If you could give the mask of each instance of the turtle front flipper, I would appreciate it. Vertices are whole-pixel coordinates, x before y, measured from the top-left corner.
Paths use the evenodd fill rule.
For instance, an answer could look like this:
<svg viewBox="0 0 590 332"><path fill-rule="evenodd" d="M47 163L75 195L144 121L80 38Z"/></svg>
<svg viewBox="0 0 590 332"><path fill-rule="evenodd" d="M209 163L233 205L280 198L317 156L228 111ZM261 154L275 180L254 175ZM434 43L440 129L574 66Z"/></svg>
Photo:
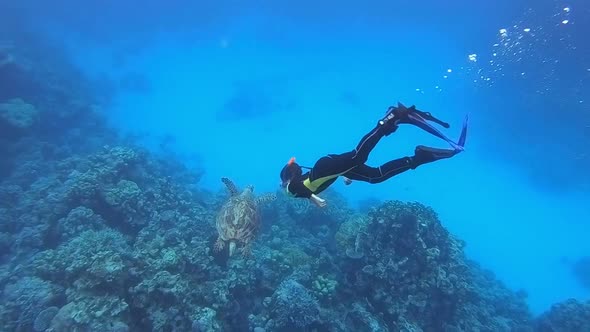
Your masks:
<svg viewBox="0 0 590 332"><path fill-rule="evenodd" d="M226 186L232 197L238 194L238 192L237 188L233 182L228 178L224 177L222 177L221 180Z"/></svg>

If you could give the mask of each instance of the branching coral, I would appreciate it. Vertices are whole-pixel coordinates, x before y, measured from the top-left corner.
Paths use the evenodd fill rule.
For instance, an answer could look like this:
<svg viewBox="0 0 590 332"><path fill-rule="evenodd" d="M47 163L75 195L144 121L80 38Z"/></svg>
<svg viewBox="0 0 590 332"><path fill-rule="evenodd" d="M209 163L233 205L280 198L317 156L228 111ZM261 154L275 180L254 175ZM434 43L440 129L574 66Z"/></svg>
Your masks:
<svg viewBox="0 0 590 332"><path fill-rule="evenodd" d="M333 297L336 291L338 285L337 281L327 276L320 275L313 281L312 285L313 293L319 298L326 301L330 301Z"/></svg>

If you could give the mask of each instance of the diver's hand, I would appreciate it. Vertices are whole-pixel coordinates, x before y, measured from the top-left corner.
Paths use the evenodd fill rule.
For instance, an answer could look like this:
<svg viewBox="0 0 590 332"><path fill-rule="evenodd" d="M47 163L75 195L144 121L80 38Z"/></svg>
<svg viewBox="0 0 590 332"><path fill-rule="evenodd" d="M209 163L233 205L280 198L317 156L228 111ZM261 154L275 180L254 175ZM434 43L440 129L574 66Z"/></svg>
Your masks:
<svg viewBox="0 0 590 332"><path fill-rule="evenodd" d="M325 207L327 203L326 202L325 200L314 194L312 194L310 198L311 201L316 205L321 208Z"/></svg>
<svg viewBox="0 0 590 332"><path fill-rule="evenodd" d="M346 177L343 177L343 178L345 185L350 185L352 182L352 180Z"/></svg>

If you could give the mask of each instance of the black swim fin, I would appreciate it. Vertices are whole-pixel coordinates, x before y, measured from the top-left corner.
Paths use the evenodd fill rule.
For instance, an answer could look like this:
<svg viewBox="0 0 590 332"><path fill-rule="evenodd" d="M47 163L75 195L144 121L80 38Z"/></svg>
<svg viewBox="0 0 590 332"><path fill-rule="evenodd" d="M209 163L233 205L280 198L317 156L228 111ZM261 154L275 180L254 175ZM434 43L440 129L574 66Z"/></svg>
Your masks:
<svg viewBox="0 0 590 332"><path fill-rule="evenodd" d="M440 125L445 128L450 128L449 124L435 117L429 112L424 112L417 109L415 105L413 105L407 109L409 110L409 111L416 114L420 115L423 119L434 122ZM398 103L398 105L402 105L400 104Z"/></svg>
<svg viewBox="0 0 590 332"><path fill-rule="evenodd" d="M468 115L465 117L459 141L456 143L430 124L428 121L432 121L446 128L450 128L449 124L436 118L430 113L417 110L415 106L408 108L399 102L396 113L397 123L405 123L414 125L446 141L456 150L462 151L465 143L468 121Z"/></svg>
<svg viewBox="0 0 590 332"><path fill-rule="evenodd" d="M412 170L419 166L428 163L438 160L452 157L462 151L455 149L454 150L448 149L444 149L434 148L420 145L415 148L415 154L412 158Z"/></svg>

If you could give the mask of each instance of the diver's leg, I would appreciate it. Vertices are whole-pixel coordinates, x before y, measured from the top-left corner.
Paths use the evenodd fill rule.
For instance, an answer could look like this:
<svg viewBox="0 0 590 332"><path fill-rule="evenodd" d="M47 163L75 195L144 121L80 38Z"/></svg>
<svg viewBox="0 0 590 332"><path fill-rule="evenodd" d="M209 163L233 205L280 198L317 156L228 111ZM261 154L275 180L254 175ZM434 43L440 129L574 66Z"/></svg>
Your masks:
<svg viewBox="0 0 590 332"><path fill-rule="evenodd" d="M370 132L364 135L353 151L352 157L357 165L362 165L367 161L370 153L375 147L382 137L387 136L396 131L397 127L397 123L394 112L397 110L394 108L390 107L384 116Z"/></svg>
<svg viewBox="0 0 590 332"><path fill-rule="evenodd" d="M397 120L396 115L398 111L396 107L389 107L384 117L378 121L376 125L371 131L364 135L353 151L340 154L330 154L318 160L310 172L310 180L313 181L325 177L346 172L353 168L363 165L368 159L370 153L375 147L379 141L383 136L387 136L396 131L397 127Z"/></svg>
<svg viewBox="0 0 590 332"><path fill-rule="evenodd" d="M411 157L405 157L390 161L378 167L371 167L365 164L356 167L343 175L349 179L371 183L373 184L382 182L396 175L406 171L412 168Z"/></svg>
<svg viewBox="0 0 590 332"><path fill-rule="evenodd" d="M415 150L415 155L411 157L404 157L390 161L378 167L371 167L364 164L356 167L342 175L348 178L354 180L372 183L380 183L396 175L404 172L410 169L414 169L421 165L442 159L449 158L460 152L457 150L439 149L422 146L417 146Z"/></svg>
<svg viewBox="0 0 590 332"><path fill-rule="evenodd" d="M355 152L353 151L341 154L331 154L323 157L318 160L310 170L309 178L312 182L319 179L338 174L341 174L353 168L357 165L354 159Z"/></svg>

